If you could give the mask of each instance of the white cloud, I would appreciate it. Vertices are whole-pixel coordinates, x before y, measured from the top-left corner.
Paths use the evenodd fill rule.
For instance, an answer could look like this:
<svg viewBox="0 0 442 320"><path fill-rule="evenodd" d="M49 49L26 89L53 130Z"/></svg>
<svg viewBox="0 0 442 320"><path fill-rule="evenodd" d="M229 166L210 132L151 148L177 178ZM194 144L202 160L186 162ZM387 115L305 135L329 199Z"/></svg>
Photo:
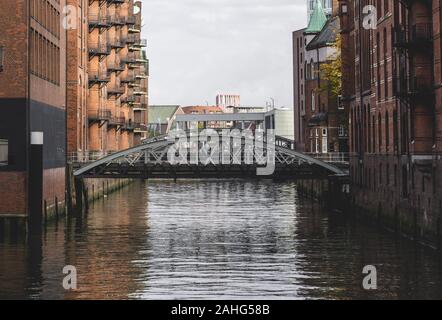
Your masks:
<svg viewBox="0 0 442 320"><path fill-rule="evenodd" d="M270 97L274 97L279 105L292 106L292 55L291 32L306 25L306 0L143 0L143 9L145 25L143 30L144 36L149 39L148 55L150 59L151 76L150 81L150 98L152 104L174 104L189 105L209 103L213 104L217 93L241 94L243 105L264 105Z"/></svg>

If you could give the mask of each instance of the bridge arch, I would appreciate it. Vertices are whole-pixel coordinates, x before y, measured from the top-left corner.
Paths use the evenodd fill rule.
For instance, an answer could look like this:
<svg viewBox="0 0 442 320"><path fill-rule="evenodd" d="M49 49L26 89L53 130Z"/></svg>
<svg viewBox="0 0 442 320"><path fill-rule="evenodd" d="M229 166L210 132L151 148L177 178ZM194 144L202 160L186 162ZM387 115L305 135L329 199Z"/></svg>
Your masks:
<svg viewBox="0 0 442 320"><path fill-rule="evenodd" d="M78 158L77 161L73 161L75 177L92 178L170 178L183 177L187 178L212 177L228 177L253 176L256 171L257 165L172 165L167 160L167 152L170 146L174 145L175 141L164 135L147 140L144 144L108 155L93 161L86 158ZM336 166L313 157L291 149L277 143L275 147L275 160L276 170L274 176L285 177L295 177L299 178L310 177L343 176L348 174ZM277 136L276 139L286 140Z"/></svg>

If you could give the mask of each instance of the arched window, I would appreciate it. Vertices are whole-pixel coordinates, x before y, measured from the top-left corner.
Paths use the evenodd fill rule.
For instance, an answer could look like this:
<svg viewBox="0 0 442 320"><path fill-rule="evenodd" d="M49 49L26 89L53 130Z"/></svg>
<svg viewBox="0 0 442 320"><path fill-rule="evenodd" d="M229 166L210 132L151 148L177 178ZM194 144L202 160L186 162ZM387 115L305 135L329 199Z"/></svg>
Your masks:
<svg viewBox="0 0 442 320"><path fill-rule="evenodd" d="M315 79L316 78L315 71L315 64L312 58L310 63L311 71L311 79Z"/></svg>

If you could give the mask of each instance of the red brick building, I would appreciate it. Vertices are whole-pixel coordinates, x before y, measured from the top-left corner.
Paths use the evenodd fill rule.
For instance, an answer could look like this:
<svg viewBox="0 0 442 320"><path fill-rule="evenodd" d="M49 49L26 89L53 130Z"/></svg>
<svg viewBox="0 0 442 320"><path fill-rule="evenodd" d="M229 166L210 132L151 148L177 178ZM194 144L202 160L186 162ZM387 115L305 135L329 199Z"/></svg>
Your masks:
<svg viewBox="0 0 442 320"><path fill-rule="evenodd" d="M360 0L339 0L342 34L343 82L343 102L350 111L351 151L351 172L353 199L354 203L375 215L384 222L402 231L433 241L440 239L442 215L441 151L442 147L442 72L440 27L442 16L442 8L439 0L427 1L414 0L404 1L380 0L376 1Z"/></svg>
<svg viewBox="0 0 442 320"><path fill-rule="evenodd" d="M0 217L21 217L26 219L33 216L32 210L40 211L41 207L35 206L34 199L46 201L49 207L64 201L65 195L66 123L66 33L62 27L61 15L66 4L66 0L3 0L0 12L0 51L2 56L0 70L0 133L2 161L0 168ZM32 143L39 144L43 141L42 157L42 168L38 169L41 160L32 156Z"/></svg>
<svg viewBox="0 0 442 320"><path fill-rule="evenodd" d="M344 105L340 103L339 94L330 87L330 83L324 74L322 67L335 61L339 58L339 50L334 46L337 42L340 29L340 18L335 14L328 18L320 0L314 0L307 28L293 32L294 102L295 141L297 150L317 154L327 155L348 153L348 113ZM337 9L337 3L333 2L333 8Z"/></svg>
<svg viewBox="0 0 442 320"><path fill-rule="evenodd" d="M148 78L149 66L145 50L148 41L141 39L142 17L142 2L137 0L108 1L105 6L102 0L67 0L76 13L77 27L68 30L68 134L68 152L83 155L112 153L139 144L147 135Z"/></svg>

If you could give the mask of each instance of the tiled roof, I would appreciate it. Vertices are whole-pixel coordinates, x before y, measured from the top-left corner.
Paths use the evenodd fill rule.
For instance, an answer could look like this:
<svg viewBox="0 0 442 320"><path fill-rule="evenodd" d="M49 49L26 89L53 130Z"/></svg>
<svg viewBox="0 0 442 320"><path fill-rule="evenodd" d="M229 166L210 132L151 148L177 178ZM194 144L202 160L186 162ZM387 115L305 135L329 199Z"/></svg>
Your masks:
<svg viewBox="0 0 442 320"><path fill-rule="evenodd" d="M308 50L324 47L331 45L336 42L336 39L340 29L340 22L339 17L335 17L328 20L326 24L319 34L317 34L313 40L308 44L307 49Z"/></svg>

